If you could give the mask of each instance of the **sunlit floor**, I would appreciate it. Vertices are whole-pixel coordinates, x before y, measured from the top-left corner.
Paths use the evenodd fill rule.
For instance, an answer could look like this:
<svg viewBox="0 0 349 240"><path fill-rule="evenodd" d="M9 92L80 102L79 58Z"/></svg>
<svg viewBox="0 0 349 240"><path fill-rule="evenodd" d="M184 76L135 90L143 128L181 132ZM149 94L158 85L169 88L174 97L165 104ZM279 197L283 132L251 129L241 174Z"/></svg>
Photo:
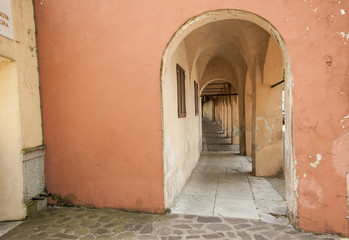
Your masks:
<svg viewBox="0 0 349 240"><path fill-rule="evenodd" d="M215 147L207 141L207 146L204 145L204 151L197 165L193 171L189 179L178 196L177 196L171 209L171 213L178 213L211 216L219 216L240 218L257 219L268 222L282 224L288 224L288 220L286 217L286 209L284 181L282 178L265 178L255 177L251 174L252 168L249 157L239 155L233 151L228 153L229 148L234 150L237 146L230 145L221 140L221 145L212 139L211 140ZM207 132L203 135L208 136ZM213 149L210 151L206 150Z"/></svg>

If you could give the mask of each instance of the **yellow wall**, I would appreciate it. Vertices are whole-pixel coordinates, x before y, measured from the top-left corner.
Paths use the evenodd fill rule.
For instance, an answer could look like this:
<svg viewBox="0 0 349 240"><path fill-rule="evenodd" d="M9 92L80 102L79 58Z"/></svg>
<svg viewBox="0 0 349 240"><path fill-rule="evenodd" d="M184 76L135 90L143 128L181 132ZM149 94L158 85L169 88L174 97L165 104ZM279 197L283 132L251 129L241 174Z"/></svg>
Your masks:
<svg viewBox="0 0 349 240"><path fill-rule="evenodd" d="M13 40L0 35L0 76L0 177L0 221L5 220L23 219L26 215L26 211L23 192L24 184L29 184L23 182L23 152L22 150L42 145L43 141L42 136L39 81L37 62L34 15L33 12L33 2L30 0L11 0L12 11L13 31Z"/></svg>
<svg viewBox="0 0 349 240"><path fill-rule="evenodd" d="M18 83L17 83L15 63L3 60L0 64L0 147L0 220L7 220L20 219L25 217L25 207L23 203L23 179L21 157L21 141L20 120L20 116L18 96Z"/></svg>

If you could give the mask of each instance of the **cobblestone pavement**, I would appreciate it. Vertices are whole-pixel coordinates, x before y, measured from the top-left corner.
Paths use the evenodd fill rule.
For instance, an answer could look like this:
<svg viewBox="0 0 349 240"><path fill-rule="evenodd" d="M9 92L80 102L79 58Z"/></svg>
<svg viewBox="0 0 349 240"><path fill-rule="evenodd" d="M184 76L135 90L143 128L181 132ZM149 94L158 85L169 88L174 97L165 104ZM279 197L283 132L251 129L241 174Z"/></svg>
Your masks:
<svg viewBox="0 0 349 240"><path fill-rule="evenodd" d="M268 223L257 220L238 219L218 217L206 217L191 215L180 215L174 214L162 215L158 215L139 213L131 213L108 209L102 209L55 207L47 207L45 210L30 218L1 237L0 240L11 239L19 240L26 239L57 239L77 239L81 240L108 239L158 239L165 240L188 239L231 239L254 240L265 240L269 239L278 240L306 240L317 239L328 240L341 238L330 235L315 235L311 233L303 233L295 231L291 226L280 225Z"/></svg>

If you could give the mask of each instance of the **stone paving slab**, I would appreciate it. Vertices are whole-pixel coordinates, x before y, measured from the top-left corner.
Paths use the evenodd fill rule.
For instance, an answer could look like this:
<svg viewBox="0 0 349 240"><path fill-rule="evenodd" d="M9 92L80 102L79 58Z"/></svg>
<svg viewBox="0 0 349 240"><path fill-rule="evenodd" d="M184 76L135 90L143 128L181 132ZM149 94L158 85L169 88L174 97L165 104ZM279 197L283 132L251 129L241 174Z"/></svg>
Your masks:
<svg viewBox="0 0 349 240"><path fill-rule="evenodd" d="M212 145L210 144L217 145L230 145L232 144L231 139L232 138L218 138L206 137L206 140L207 144Z"/></svg>
<svg viewBox="0 0 349 240"><path fill-rule="evenodd" d="M237 145L208 145L208 150L211 151L222 151L235 153L239 153L239 146Z"/></svg>
<svg viewBox="0 0 349 240"><path fill-rule="evenodd" d="M284 181L274 177L275 184L271 184L271 181L264 178L256 177L251 174L252 167L251 164L245 156L241 156L230 154L202 154L190 177L180 193L177 195L171 208L172 211L179 214L191 214L217 216L259 219L267 222L287 225L288 224L286 203L283 196L280 195L278 191L274 189L273 185L277 184L278 188L284 188Z"/></svg>
<svg viewBox="0 0 349 240"><path fill-rule="evenodd" d="M260 218L258 213L253 199L243 199L229 198L225 198L217 197L216 199L216 203L215 207L214 216L218 216L231 217L249 219L258 219Z"/></svg>
<svg viewBox="0 0 349 240"><path fill-rule="evenodd" d="M4 235L6 233L12 229L17 226L21 223L23 222L21 221L10 221L8 222L1 222L0 225L0 236Z"/></svg>
<svg viewBox="0 0 349 240"><path fill-rule="evenodd" d="M207 138L225 138L223 139L227 138L227 135L223 133L204 133L204 136Z"/></svg>
<svg viewBox="0 0 349 240"><path fill-rule="evenodd" d="M295 231L291 226L286 226L268 223L256 220L218 217L207 217L203 216L171 214L165 215L158 215L139 213L131 213L108 209L103 209L55 207L48 207L47 209L30 218L1 237L0 240L22 240L41 239L56 240L69 239L88 240L129 239L158 239L162 240L179 239L228 239L251 240L302 240L311 239L334 240L340 238L330 235L315 235L311 233L304 233Z"/></svg>

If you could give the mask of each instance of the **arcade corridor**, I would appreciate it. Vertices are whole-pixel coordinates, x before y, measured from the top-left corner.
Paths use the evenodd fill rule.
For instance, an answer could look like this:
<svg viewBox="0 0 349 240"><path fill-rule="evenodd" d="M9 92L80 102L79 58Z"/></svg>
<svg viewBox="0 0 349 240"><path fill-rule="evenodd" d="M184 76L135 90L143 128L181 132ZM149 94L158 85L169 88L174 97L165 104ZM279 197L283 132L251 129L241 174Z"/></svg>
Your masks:
<svg viewBox="0 0 349 240"><path fill-rule="evenodd" d="M251 176L252 171L251 158L239 155L239 146L231 144L231 138L226 137L216 123L203 118L203 151L199 161L186 184L180 193L176 198L174 204L171 209L172 213L203 215L206 216L217 216L252 219L258 219L268 222L282 224L288 224L288 220L286 217L286 208L284 182L283 178L264 178Z"/></svg>

